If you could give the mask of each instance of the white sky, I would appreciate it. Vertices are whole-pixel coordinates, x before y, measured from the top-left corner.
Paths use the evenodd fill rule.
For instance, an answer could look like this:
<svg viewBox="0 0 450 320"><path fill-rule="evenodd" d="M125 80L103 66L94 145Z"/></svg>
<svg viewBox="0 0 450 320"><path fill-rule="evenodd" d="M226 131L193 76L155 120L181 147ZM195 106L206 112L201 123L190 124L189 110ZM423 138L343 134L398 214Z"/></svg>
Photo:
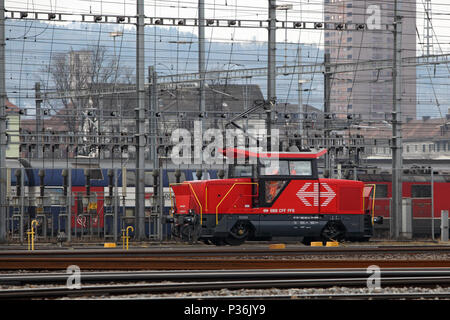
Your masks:
<svg viewBox="0 0 450 320"><path fill-rule="evenodd" d="M109 15L117 15L134 16L136 12L136 0L5 0L6 9L17 11L32 11L80 14L85 13ZM268 0L205 0L205 17L212 19L233 19L266 20ZM145 0L145 13L146 17L197 18L198 0ZM448 0L432 0L433 12L432 20L435 34L440 45L438 45L435 36L435 54L450 53L450 6ZM218 41L239 41L248 42L254 40L267 41L267 30L263 29L221 28L207 28L206 35L207 40ZM292 4L293 8L288 11L287 21L323 21L323 0L306 0L286 1L278 0L277 5ZM302 31L296 30L287 32L287 41L292 43L319 44L323 43L323 31ZM416 12L418 33L422 36L424 21L424 11L423 0L417 0ZM284 42L286 34L284 30L279 30L277 34L277 42ZM197 33L197 27L180 27L179 31ZM277 17L279 21L285 20L285 11L279 11ZM417 54L422 55L422 45L417 44ZM393 2L393 0L376 0L378 1ZM367 0L366 4L370 4L373 1Z"/></svg>
<svg viewBox="0 0 450 320"><path fill-rule="evenodd" d="M136 12L136 0L6 0L6 8L12 10L75 13L85 13L133 16ZM205 18L264 20L267 18L267 9L268 1L260 0L205 0ZM173 17L196 18L197 14L198 0L145 0L145 15L149 17ZM322 21L323 0L309 0L283 1L279 0L277 5L292 4L292 9L288 11L287 21ZM447 0L432 0L433 12L432 21L440 44L444 48L449 48L450 39L449 35L450 27L450 7ZM206 34L207 38L225 41L237 40L248 41L254 39L265 41L267 37L267 31L263 29L221 28L208 28ZM320 31L289 31L279 30L277 36L278 41L284 41L287 34L288 42L298 42L300 37L302 43L320 43L323 39ZM424 12L423 0L417 0L417 28L422 35ZM181 27L181 31L197 33L196 28L190 27ZM279 11L278 20L282 21L286 19L285 11ZM372 1L368 0L366 4L368 5ZM393 1L391 0L377 0L381 1Z"/></svg>

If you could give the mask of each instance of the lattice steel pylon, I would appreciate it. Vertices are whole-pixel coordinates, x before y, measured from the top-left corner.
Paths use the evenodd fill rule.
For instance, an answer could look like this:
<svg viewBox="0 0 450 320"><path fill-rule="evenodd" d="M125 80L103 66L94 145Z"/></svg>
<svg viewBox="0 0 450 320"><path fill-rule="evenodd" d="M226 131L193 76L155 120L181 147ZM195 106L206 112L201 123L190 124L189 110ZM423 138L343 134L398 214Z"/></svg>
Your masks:
<svg viewBox="0 0 450 320"><path fill-rule="evenodd" d="M432 14L432 9L431 0L422 0L424 7L424 17L423 38L423 42L424 53L428 56L434 53L433 35Z"/></svg>

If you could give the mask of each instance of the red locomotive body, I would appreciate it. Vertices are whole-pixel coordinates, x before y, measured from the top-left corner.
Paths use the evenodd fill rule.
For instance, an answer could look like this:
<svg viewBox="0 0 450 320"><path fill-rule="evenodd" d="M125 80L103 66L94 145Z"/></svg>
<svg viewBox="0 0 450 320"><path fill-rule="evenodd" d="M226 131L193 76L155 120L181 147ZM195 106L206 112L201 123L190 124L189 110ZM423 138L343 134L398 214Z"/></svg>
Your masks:
<svg viewBox="0 0 450 320"><path fill-rule="evenodd" d="M180 184L171 185L175 198L173 210L174 216L174 234L185 240L201 239L218 245L223 244L238 245L249 239L268 239L274 237L302 237L306 243L315 240L369 239L372 235L373 187L357 181L318 178L317 159L327 151L325 150L316 153L306 152L255 153L238 149L221 150L225 155L240 159L243 164L231 164L228 171L229 179L194 181L187 181Z"/></svg>

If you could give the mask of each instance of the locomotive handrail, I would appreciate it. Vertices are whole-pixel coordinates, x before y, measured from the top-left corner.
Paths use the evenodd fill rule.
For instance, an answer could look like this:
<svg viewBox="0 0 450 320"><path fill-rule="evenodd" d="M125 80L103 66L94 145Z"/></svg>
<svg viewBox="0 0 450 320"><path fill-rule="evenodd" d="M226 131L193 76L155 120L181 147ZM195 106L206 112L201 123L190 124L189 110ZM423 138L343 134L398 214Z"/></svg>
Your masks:
<svg viewBox="0 0 450 320"><path fill-rule="evenodd" d="M258 187L258 192L259 190L259 184L256 182L238 182L234 183L225 195L221 200L216 207L216 226L218 223L218 209L221 204L232 190L236 185L255 185L255 183Z"/></svg>
<svg viewBox="0 0 450 320"><path fill-rule="evenodd" d="M190 186L191 191L192 191L197 202L200 208L200 225L202 225L202 206L191 184L190 183L186 183Z"/></svg>

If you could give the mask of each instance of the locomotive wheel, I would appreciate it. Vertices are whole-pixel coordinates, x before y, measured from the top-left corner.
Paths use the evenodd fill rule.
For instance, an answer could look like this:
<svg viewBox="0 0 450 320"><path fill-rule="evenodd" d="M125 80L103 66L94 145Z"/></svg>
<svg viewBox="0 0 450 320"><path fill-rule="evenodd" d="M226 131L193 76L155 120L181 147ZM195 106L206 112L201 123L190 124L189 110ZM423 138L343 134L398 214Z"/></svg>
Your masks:
<svg viewBox="0 0 450 320"><path fill-rule="evenodd" d="M324 242L329 241L340 241L344 239L345 237L346 230L344 225L340 222L336 222L332 221L334 222L328 222L322 231L321 236L321 237Z"/></svg>
<svg viewBox="0 0 450 320"><path fill-rule="evenodd" d="M250 233L250 229L249 224L243 221L238 221L232 228L230 231L228 237L224 241L230 245L235 246L243 244L247 239Z"/></svg>

